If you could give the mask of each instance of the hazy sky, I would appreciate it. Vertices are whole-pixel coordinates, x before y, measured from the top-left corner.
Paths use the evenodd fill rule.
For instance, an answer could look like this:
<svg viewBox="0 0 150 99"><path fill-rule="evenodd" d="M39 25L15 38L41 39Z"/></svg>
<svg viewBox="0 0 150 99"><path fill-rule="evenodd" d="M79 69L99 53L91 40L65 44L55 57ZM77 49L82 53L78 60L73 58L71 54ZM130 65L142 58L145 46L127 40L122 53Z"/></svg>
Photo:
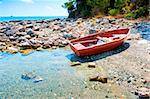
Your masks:
<svg viewBox="0 0 150 99"><path fill-rule="evenodd" d="M63 3L69 0L0 0L0 16L67 16L68 14L66 9L62 8Z"/></svg>

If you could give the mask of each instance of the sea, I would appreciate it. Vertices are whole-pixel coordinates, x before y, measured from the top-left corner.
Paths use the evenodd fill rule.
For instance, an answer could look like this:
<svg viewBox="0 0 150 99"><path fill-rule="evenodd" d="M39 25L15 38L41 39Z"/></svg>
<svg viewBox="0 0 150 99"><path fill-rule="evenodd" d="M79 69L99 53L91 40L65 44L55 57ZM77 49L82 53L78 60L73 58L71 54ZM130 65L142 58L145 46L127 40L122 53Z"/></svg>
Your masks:
<svg viewBox="0 0 150 99"><path fill-rule="evenodd" d="M5 22L17 20L50 20L58 18L63 19L63 18L67 18L67 16L15 16L1 17L0 15L0 22Z"/></svg>

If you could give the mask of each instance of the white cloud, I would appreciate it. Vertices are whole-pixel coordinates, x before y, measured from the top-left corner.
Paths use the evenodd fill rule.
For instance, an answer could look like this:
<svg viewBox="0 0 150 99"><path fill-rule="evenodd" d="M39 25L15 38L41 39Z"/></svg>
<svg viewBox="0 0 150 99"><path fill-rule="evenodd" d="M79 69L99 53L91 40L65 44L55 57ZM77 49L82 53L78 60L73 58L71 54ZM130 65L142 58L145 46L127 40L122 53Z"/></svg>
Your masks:
<svg viewBox="0 0 150 99"><path fill-rule="evenodd" d="M29 3L34 3L33 0L21 0L22 2Z"/></svg>
<svg viewBox="0 0 150 99"><path fill-rule="evenodd" d="M51 10L49 11L55 10L55 9L49 6L46 6L46 9Z"/></svg>

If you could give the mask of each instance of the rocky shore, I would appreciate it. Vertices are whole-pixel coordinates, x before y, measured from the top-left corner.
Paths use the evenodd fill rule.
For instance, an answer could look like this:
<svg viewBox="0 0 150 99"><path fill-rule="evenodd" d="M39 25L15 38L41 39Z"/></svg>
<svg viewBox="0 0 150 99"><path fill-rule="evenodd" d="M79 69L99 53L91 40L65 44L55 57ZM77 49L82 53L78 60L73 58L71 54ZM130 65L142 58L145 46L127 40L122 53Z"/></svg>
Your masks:
<svg viewBox="0 0 150 99"><path fill-rule="evenodd" d="M89 61L83 63L84 59L73 61L69 64L79 72L87 77L86 81L84 82L87 90L95 90L99 93L105 90L105 98L118 99L132 99L129 94L135 95L142 99L148 99L150 95L150 78L149 80L150 72L150 66L149 68L150 60L150 42L142 38L140 34L133 30L131 34L128 38L127 42L118 48L111 51L100 54L91 57L85 58ZM135 21L133 22L123 19L93 18L89 19L85 19L79 18L81 19L58 19L52 20L30 21L20 21L0 22L0 51L15 53L20 52L26 54L34 50L53 49L60 47L64 47L68 45L69 40L85 36L94 33L101 31L105 31L117 29L122 28L131 28L135 27L138 22ZM44 80L38 76L35 80L36 82ZM22 78L30 77L30 73L28 74L24 74ZM128 93L123 93L126 89ZM94 62L89 62L91 59Z"/></svg>
<svg viewBox="0 0 150 99"><path fill-rule="evenodd" d="M129 28L134 26L134 23L128 22L124 20L126 19L115 19L99 18L85 19L79 18L81 19L59 19L51 20L31 21L16 21L4 22L0 22L0 51L6 51L12 53L20 52L25 53L27 53L33 50L40 50L44 49L51 48L63 47L67 45L70 39L72 39L82 37L89 34L95 33L99 31L106 31L121 28Z"/></svg>

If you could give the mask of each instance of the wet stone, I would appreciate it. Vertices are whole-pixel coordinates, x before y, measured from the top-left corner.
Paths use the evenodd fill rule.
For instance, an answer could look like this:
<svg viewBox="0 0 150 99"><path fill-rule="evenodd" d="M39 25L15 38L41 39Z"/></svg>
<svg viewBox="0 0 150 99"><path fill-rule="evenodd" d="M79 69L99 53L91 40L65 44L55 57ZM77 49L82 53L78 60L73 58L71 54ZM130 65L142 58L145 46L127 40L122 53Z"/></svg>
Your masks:
<svg viewBox="0 0 150 99"><path fill-rule="evenodd" d="M35 77L33 82L36 83L43 81L43 78L41 76L37 76Z"/></svg>

